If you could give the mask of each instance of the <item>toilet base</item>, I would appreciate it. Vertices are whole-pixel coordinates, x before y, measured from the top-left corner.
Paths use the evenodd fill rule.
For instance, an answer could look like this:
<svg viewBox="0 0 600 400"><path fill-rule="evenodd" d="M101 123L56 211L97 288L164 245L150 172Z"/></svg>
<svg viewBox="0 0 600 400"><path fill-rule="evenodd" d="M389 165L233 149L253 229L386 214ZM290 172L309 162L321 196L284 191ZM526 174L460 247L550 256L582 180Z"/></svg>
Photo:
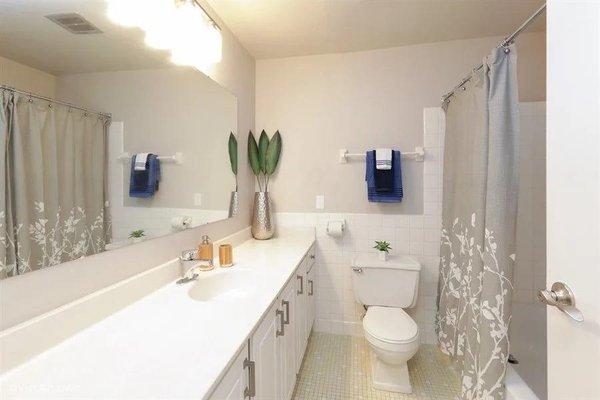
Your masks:
<svg viewBox="0 0 600 400"><path fill-rule="evenodd" d="M412 390L407 363L396 364L394 365L383 363L372 353L372 364L373 386L376 389L387 391L411 394Z"/></svg>

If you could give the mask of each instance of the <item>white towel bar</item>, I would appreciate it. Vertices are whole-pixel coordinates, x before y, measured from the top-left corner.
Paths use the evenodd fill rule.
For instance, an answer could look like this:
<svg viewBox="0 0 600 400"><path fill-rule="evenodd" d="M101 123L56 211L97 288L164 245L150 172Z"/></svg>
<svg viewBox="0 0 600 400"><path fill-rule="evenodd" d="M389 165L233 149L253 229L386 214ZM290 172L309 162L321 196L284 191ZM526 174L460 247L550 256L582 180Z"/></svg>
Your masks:
<svg viewBox="0 0 600 400"><path fill-rule="evenodd" d="M161 162L166 163L173 163L178 165L183 164L184 160L184 157L182 152L176 152L174 155L170 156L158 156L158 158ZM132 153L126 152L119 155L118 158L119 161L130 161L132 157Z"/></svg>
<svg viewBox="0 0 600 400"><path fill-rule="evenodd" d="M405 158L412 159L416 161L420 162L424 161L425 153L424 147L416 147L414 152L402 152L401 154L403 159ZM357 158L364 159L367 155L364 153L348 153L348 149L339 149L339 163L347 163L349 158Z"/></svg>

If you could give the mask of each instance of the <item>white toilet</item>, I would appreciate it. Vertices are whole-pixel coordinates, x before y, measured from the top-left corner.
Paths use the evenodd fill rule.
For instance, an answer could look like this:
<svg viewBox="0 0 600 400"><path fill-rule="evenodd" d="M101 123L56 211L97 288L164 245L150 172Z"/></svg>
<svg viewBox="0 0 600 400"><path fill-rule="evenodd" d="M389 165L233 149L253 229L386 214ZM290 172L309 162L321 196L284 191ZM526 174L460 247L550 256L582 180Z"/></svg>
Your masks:
<svg viewBox="0 0 600 400"><path fill-rule="evenodd" d="M407 256L394 256L385 261L380 261L376 254L364 254L356 258L352 264L353 286L356 300L368 308L363 321L364 334L374 354L373 365L373 386L377 389L406 393L412 393L407 364L408 360L415 355L419 346L419 332L417 324L403 309L414 307L417 298L419 278L421 266L415 259Z"/></svg>

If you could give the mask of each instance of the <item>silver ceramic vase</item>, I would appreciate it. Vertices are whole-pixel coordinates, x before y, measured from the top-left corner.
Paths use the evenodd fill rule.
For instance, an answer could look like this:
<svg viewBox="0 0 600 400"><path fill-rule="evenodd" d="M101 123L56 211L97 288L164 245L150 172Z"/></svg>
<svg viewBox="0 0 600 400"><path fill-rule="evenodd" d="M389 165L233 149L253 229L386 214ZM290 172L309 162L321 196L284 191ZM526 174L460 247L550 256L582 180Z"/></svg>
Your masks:
<svg viewBox="0 0 600 400"><path fill-rule="evenodd" d="M268 192L256 192L254 197L253 216L251 230L252 235L255 239L264 240L270 239L274 234L275 231L272 217L270 200Z"/></svg>
<svg viewBox="0 0 600 400"><path fill-rule="evenodd" d="M239 199L238 192L236 191L232 191L231 193L229 206L228 217L229 218L231 218L237 215L239 210Z"/></svg>

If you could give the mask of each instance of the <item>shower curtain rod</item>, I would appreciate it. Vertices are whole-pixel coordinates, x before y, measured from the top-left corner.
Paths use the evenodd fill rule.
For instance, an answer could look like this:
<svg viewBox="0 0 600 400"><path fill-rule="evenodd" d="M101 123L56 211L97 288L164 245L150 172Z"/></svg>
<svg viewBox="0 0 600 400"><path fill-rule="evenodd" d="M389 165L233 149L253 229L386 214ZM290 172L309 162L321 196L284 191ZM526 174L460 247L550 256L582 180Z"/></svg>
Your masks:
<svg viewBox="0 0 600 400"><path fill-rule="evenodd" d="M112 115L109 113L100 112L88 109L66 102L35 94L30 92L22 91L12 87L4 85L0 85L0 90L5 90L24 95L29 97L38 99L46 101L57 104L63 105L73 109L84 111L85 113L94 114L112 119Z"/></svg>
<svg viewBox="0 0 600 400"><path fill-rule="evenodd" d="M513 43L517 36L525 30L546 8L546 3L545 3L533 14L520 26L510 35L497 45L496 48L504 47ZM452 95L466 83L471 79L473 73L478 71L483 68L483 62L473 69L471 74L467 75L462 81L449 92L445 94L441 97L442 102L446 102Z"/></svg>

